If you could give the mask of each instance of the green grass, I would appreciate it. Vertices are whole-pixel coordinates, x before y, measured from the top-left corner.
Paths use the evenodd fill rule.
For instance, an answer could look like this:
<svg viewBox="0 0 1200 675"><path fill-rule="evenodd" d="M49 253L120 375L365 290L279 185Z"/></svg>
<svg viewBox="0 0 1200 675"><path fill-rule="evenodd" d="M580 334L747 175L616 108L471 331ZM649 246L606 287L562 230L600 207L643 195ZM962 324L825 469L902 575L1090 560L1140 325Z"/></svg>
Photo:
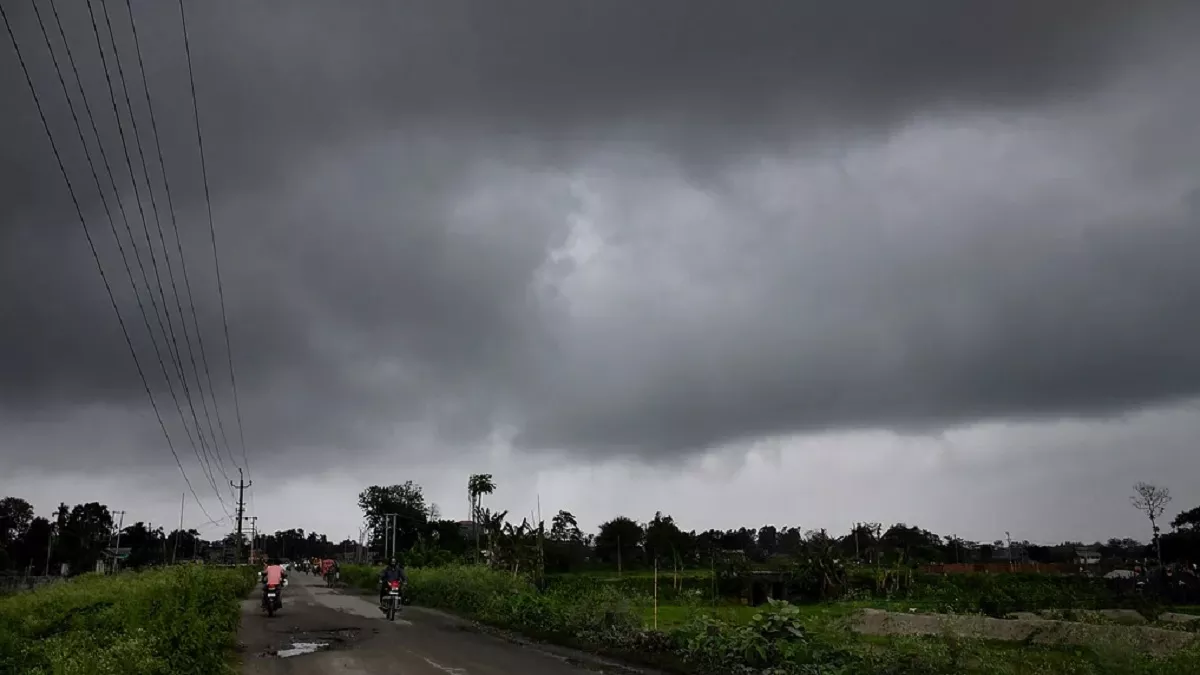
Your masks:
<svg viewBox="0 0 1200 675"><path fill-rule="evenodd" d="M409 572L415 604L436 607L542 639L628 659L676 672L731 675L768 672L782 675L1200 675L1200 650L1191 650L1160 660L1100 645L1090 649L1058 649L947 638L867 637L851 633L843 619L867 606L903 611L932 609L909 601L894 602L871 600L798 606L783 605L752 608L741 605L694 602L661 602L654 631L654 595L638 592L638 584L595 583L598 574L561 579L541 592L521 577L479 566L454 566Z"/></svg>
<svg viewBox="0 0 1200 675"><path fill-rule="evenodd" d="M160 675L193 673L205 675L234 672L230 661L240 618L240 600L253 588L253 573L247 569L216 569L197 566L182 566L138 573L125 573L113 576L85 575L67 582L0 599L0 673L20 673L24 675Z"/></svg>

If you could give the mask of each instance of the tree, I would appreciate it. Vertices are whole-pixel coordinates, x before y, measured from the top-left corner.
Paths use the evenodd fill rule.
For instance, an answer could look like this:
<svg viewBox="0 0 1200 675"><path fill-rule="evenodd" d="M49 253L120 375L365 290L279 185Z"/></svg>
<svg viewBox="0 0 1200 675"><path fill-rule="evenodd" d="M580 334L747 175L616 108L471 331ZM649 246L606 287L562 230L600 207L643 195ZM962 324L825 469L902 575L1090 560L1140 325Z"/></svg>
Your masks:
<svg viewBox="0 0 1200 675"><path fill-rule="evenodd" d="M566 572L571 570L573 566L583 561L586 553L585 537L578 525L576 517L568 511L560 510L552 519L546 550L545 564L548 571L557 572Z"/></svg>
<svg viewBox="0 0 1200 675"><path fill-rule="evenodd" d="M1140 482L1134 485L1134 493L1131 497L1131 504L1146 515L1151 523L1153 535L1159 566L1161 567L1163 562L1161 541L1159 535L1160 529L1157 524L1171 498L1169 491L1166 487L1161 488L1144 482Z"/></svg>
<svg viewBox="0 0 1200 675"><path fill-rule="evenodd" d="M6 497L0 500L0 547L6 547L10 545L23 535L30 525L34 517L34 511L32 505L26 500L16 497Z"/></svg>
<svg viewBox="0 0 1200 675"><path fill-rule="evenodd" d="M415 543L419 534L424 531L428 521L428 509L421 487L410 480L402 484L387 486L371 486L359 493L358 504L363 511L366 523L372 530L371 548L385 553L384 542L395 540L395 550L404 552ZM388 514L396 514L390 526L386 526Z"/></svg>
<svg viewBox="0 0 1200 675"><path fill-rule="evenodd" d="M551 541L560 542L578 542L582 541L582 534L578 526L576 517L571 513L561 509L552 519L552 525L550 533L550 537Z"/></svg>
<svg viewBox="0 0 1200 675"><path fill-rule="evenodd" d="M1191 530L1200 531L1200 507L1196 507L1189 510L1182 512L1175 517L1171 523L1172 528L1183 530Z"/></svg>
<svg viewBox="0 0 1200 675"><path fill-rule="evenodd" d="M163 562L167 554L164 544L165 539L161 528L149 528L146 523L139 521L122 529L120 542L122 548L129 548L129 557L120 563L123 568L138 568Z"/></svg>
<svg viewBox="0 0 1200 675"><path fill-rule="evenodd" d="M167 536L167 549L171 561L192 559L201 553L199 532L193 528L186 530L174 530Z"/></svg>
<svg viewBox="0 0 1200 675"><path fill-rule="evenodd" d="M57 540L55 557L68 564L71 573L76 574L91 571L109 544L114 525L113 518L107 507L96 502L73 506L68 512L65 504L61 505L55 514L60 524L57 530L60 534Z"/></svg>
<svg viewBox="0 0 1200 675"><path fill-rule="evenodd" d="M776 527L772 525L765 525L758 530L756 539L757 547L761 555L764 559L773 555L779 552L779 533Z"/></svg>
<svg viewBox="0 0 1200 675"><path fill-rule="evenodd" d="M463 529L457 521L451 520L436 520L429 523L426 530L426 537L436 542L437 547L455 556L463 556L467 551L468 542L463 535Z"/></svg>
<svg viewBox="0 0 1200 675"><path fill-rule="evenodd" d="M892 553L896 560L928 562L937 561L941 554L943 543L938 535L914 526L909 526L903 523L897 523L890 527L881 537L879 543L881 548Z"/></svg>
<svg viewBox="0 0 1200 675"><path fill-rule="evenodd" d="M601 525L595 543L595 551L597 558L605 562L616 563L619 569L628 564L637 560L637 555L642 546L644 539L644 531L641 525L635 521L625 516L618 516Z"/></svg>
<svg viewBox="0 0 1200 675"><path fill-rule="evenodd" d="M9 567L14 563L25 565L21 560L17 548L18 541L25 535L33 519L33 509L29 502L23 499L15 497L6 497L0 500L0 571Z"/></svg>
<svg viewBox="0 0 1200 675"><path fill-rule="evenodd" d="M52 524L45 518L35 517L24 531L10 547L11 558L18 568L33 569L37 574L48 573L50 567L48 556L52 533Z"/></svg>
<svg viewBox="0 0 1200 675"><path fill-rule="evenodd" d="M778 537L778 552L788 555L795 555L802 549L803 543L803 534L799 528L795 527L785 527Z"/></svg>
<svg viewBox="0 0 1200 675"><path fill-rule="evenodd" d="M681 531L671 516L656 512L654 519L645 527L644 545L648 559L659 562L670 561L673 567L677 568L681 566L683 556L687 551L689 537Z"/></svg>
<svg viewBox="0 0 1200 675"><path fill-rule="evenodd" d="M480 534L482 520L480 516L482 507L482 496L494 494L496 487L491 474L472 474L468 481L468 489L470 517L475 543L476 554L480 549Z"/></svg>
<svg viewBox="0 0 1200 675"><path fill-rule="evenodd" d="M725 551L740 551L747 555L752 555L756 547L756 531L744 527L736 530L729 530L724 532L719 541L721 549Z"/></svg>

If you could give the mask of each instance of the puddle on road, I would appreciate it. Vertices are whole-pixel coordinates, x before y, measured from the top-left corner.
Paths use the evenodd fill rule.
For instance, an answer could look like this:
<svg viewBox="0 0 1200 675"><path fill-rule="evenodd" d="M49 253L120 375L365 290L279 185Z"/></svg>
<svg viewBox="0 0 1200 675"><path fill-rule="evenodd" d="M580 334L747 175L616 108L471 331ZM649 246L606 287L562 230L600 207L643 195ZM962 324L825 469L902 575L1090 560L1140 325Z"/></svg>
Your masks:
<svg viewBox="0 0 1200 675"><path fill-rule="evenodd" d="M309 631L299 631L291 635L290 647L266 652L259 655L265 657L287 658L311 654L323 650L336 648L346 643L353 642L362 631L356 628L336 628L332 629Z"/></svg>
<svg viewBox="0 0 1200 675"><path fill-rule="evenodd" d="M302 642L293 643L291 649L282 649L278 651L276 655L281 658L285 658L314 653L320 649L328 647L330 643L318 643L314 642L310 643Z"/></svg>

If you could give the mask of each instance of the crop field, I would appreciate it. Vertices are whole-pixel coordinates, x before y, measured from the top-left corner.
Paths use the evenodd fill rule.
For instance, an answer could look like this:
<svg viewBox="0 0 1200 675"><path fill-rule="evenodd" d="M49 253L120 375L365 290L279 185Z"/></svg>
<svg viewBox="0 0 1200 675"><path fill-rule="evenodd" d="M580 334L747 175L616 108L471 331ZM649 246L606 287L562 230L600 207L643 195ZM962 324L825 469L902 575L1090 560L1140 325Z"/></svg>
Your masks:
<svg viewBox="0 0 1200 675"><path fill-rule="evenodd" d="M989 578L954 577L925 579L905 589L881 594L849 589L839 600L813 603L772 602L755 608L712 591L720 585L709 572L659 576L656 590L654 573L612 574L592 573L550 576L539 586L517 575L480 566L450 565L409 571L414 604L439 608L536 638L681 672L712 675L829 673L843 675L967 674L1010 675L1171 675L1200 673L1200 649L1194 641L1197 624L1147 622L1138 626L1126 626L1097 611L1110 600L1102 589L1079 579L993 575ZM1066 642L1008 639L976 630L984 619L1020 629L1065 624L1084 628L1060 632ZM377 568L346 566L342 579L365 589L374 589ZM1073 610L1052 623L1043 620L987 618L1007 613L1051 610ZM1174 639L1124 639L1124 631L1140 631ZM953 619L971 623L960 630Z"/></svg>
<svg viewBox="0 0 1200 675"><path fill-rule="evenodd" d="M182 566L107 576L87 574L66 582L0 598L0 673L30 675L161 675L183 673L219 674L232 671L230 656L239 622L239 602L253 586L253 572L245 569Z"/></svg>

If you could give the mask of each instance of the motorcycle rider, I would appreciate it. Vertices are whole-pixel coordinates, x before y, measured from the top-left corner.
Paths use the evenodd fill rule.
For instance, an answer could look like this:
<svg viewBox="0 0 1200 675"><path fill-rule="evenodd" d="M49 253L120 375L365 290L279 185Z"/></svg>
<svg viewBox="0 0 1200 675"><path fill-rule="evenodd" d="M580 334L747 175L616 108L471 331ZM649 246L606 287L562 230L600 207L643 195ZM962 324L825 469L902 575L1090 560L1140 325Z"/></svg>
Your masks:
<svg viewBox="0 0 1200 675"><path fill-rule="evenodd" d="M278 559L273 558L268 560L261 574L261 578L263 582L263 591L265 600L266 589L271 586L275 586L281 602L282 596L282 587L287 576L287 572L280 563Z"/></svg>
<svg viewBox="0 0 1200 675"><path fill-rule="evenodd" d="M382 570L379 579L379 603L382 605L384 597L391 581L400 581L402 585L406 585L408 582L407 574L403 566L399 564L396 558L391 558L387 567Z"/></svg>
<svg viewBox="0 0 1200 675"><path fill-rule="evenodd" d="M339 578L340 572L340 564L334 559L330 558L322 561L322 577L326 579L327 583L331 583Z"/></svg>

